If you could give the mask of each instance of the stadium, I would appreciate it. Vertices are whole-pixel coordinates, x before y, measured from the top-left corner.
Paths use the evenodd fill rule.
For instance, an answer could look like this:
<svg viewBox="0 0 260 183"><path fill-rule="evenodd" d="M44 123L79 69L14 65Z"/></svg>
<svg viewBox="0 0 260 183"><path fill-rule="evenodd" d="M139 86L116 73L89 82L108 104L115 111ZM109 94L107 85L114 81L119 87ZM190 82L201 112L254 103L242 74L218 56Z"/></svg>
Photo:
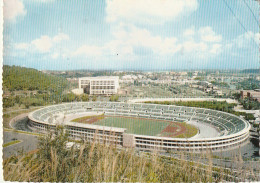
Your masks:
<svg viewBox="0 0 260 183"><path fill-rule="evenodd" d="M113 143L119 146L139 149L142 150L153 150L155 149L163 151L180 150L198 152L207 150L218 151L238 146L246 140L249 136L250 124L245 120L237 116L227 113L208 109L169 105L165 105L138 103L104 102L77 102L75 103L66 103L55 105L45 107L32 112L28 115L30 128L38 131L45 132L55 129L58 124L63 125L71 138L78 139L83 139L89 141L96 141L108 143ZM184 135L188 128L197 129L192 136Z"/></svg>

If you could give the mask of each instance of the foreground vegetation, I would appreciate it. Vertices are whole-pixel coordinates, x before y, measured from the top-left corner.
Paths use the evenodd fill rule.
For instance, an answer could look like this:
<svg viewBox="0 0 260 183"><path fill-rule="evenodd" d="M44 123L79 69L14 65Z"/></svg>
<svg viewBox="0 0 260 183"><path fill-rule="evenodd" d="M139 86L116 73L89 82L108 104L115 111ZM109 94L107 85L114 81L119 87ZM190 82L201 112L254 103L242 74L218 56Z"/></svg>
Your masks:
<svg viewBox="0 0 260 183"><path fill-rule="evenodd" d="M235 179L232 171L219 168L213 166L211 157L207 154L201 155L208 159L208 165L203 165L197 162L192 163L188 161L175 159L168 157L162 157L155 153L137 153L131 149L118 149L112 145L108 146L103 144L82 142L79 148L73 146L69 149L65 148L69 138L62 128L58 127L56 131L45 136L39 139L38 151L30 154L22 154L16 158L14 156L4 160L4 179L9 181L52 182L139 182L205 182L245 180L247 178L245 173L239 173L237 179ZM258 178L253 176L254 181Z"/></svg>
<svg viewBox="0 0 260 183"><path fill-rule="evenodd" d="M210 109L217 110L230 113L235 115L240 116L240 115L244 116L246 120L255 120L255 116L254 118L253 114L249 114L244 112L238 112L233 109L237 104L233 104L233 103L230 104L225 101L224 102L212 101L174 101L148 101L144 103L150 103L168 105L186 106L189 107L196 107Z"/></svg>

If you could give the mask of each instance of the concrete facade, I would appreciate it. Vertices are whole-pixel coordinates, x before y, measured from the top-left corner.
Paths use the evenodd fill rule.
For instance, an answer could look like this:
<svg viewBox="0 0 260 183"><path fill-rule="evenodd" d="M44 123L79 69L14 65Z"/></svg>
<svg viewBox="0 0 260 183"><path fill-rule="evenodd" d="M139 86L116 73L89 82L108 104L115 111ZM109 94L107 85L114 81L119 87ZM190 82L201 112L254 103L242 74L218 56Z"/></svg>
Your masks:
<svg viewBox="0 0 260 183"><path fill-rule="evenodd" d="M69 103L50 106L37 110L29 114L30 124L33 127L42 131L47 131L56 127L56 123L52 121L52 116L66 111L67 114L83 114L92 111L103 113L110 116L123 116L134 117L163 120L180 121L178 122L189 121L194 121L207 123L218 129L220 136L209 138L198 138L194 139L190 138L186 139L182 138L173 138L167 137L151 136L132 134L128 134L124 128L117 128L71 122L64 122L65 129L68 130L70 137L92 141L112 143L125 147L133 147L144 150L151 150L156 149L164 151L169 150L201 151L209 149L213 151L219 151L239 145L248 139L251 126L247 121L234 115L224 112L207 109L188 107L151 104L131 104L116 102L79 102L75 103Z"/></svg>
<svg viewBox="0 0 260 183"><path fill-rule="evenodd" d="M83 89L84 93L86 93L90 95L110 95L117 94L119 87L119 77L117 76L101 76L99 77L89 77L79 78L79 89Z"/></svg>

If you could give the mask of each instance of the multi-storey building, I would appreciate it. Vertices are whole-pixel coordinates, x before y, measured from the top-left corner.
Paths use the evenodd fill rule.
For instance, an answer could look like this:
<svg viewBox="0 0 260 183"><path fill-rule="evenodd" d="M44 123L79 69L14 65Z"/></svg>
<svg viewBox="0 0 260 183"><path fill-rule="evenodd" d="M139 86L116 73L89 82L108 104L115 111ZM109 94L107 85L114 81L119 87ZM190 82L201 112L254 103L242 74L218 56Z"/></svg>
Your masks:
<svg viewBox="0 0 260 183"><path fill-rule="evenodd" d="M112 95L117 93L119 86L119 77L117 76L102 76L98 77L89 77L79 78L79 88L82 89L83 89L84 93L86 93L92 95Z"/></svg>
<svg viewBox="0 0 260 183"><path fill-rule="evenodd" d="M247 98L252 99L250 100L255 100L259 102L260 102L260 93L259 89L255 89L257 90L244 90L240 91L240 94L242 99Z"/></svg>

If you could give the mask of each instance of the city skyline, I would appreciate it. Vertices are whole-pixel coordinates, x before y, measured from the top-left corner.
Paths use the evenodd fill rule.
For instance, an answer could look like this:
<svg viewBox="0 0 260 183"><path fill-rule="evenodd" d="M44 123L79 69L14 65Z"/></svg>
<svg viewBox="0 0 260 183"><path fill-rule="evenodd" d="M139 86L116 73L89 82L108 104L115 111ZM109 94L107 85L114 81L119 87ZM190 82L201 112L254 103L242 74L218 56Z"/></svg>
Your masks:
<svg viewBox="0 0 260 183"><path fill-rule="evenodd" d="M77 70L81 69L98 70L163 70L236 69L259 69L259 24L257 20L259 5L256 1L231 1L222 0L207 2L199 0L171 1L119 1L115 0L103 1L71 1L39 0L33 1L9 0L4 2L4 65L15 65L45 70Z"/></svg>

